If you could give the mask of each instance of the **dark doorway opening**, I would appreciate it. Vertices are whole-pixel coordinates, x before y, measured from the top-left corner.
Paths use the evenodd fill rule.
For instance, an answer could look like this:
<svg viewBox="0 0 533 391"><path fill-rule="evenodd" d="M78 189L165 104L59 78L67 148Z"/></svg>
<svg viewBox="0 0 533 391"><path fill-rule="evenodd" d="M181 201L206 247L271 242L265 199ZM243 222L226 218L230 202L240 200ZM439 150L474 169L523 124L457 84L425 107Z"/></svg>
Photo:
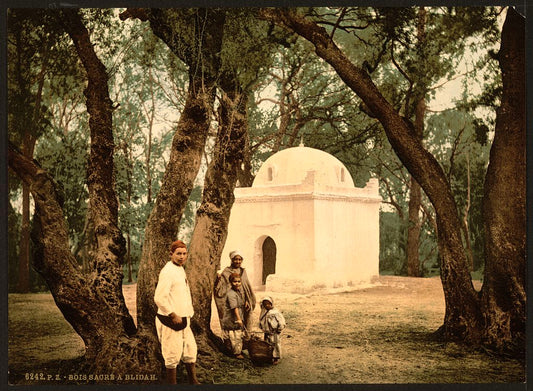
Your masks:
<svg viewBox="0 0 533 391"><path fill-rule="evenodd" d="M276 259L276 246L274 241L271 237L267 237L263 243L262 247L263 259L263 263L262 284L265 285L266 281L268 275L275 273Z"/></svg>

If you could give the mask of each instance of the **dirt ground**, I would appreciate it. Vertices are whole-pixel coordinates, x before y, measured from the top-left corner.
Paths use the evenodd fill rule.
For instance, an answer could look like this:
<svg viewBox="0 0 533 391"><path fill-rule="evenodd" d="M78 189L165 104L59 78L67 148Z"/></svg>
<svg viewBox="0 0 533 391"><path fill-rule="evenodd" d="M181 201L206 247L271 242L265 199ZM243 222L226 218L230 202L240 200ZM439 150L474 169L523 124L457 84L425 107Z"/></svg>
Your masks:
<svg viewBox="0 0 533 391"><path fill-rule="evenodd" d="M433 333L442 324L444 312L444 298L439 278L418 279L392 276L382 276L371 285L348 291L326 291L303 295L273 292L257 292L258 299L267 293L274 298L275 305L286 316L287 326L282 335L282 359L278 365L255 367L248 359L238 360L223 355L219 367L198 374L203 384L327 384L458 383L521 383L525 381L525 363L516 359L495 356L483 351L473 351L451 343L446 344L434 338ZM83 342L61 315L50 294L10 294L8 320L9 384L24 384L75 383L69 373L84 353ZM135 313L135 285L128 285L123 289L130 312ZM213 319L213 330L217 328L217 320ZM183 373L179 378L184 382Z"/></svg>

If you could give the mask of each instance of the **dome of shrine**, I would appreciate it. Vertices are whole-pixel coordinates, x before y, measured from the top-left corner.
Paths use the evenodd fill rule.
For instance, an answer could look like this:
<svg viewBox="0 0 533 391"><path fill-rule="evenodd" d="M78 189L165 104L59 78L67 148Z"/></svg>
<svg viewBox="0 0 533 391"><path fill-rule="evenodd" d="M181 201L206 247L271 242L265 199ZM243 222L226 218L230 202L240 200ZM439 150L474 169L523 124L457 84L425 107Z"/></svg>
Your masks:
<svg viewBox="0 0 533 391"><path fill-rule="evenodd" d="M314 171L314 181L321 186L328 186L354 188L354 182L349 172L340 160L326 152L317 149L301 146L284 149L269 157L263 164L259 170L254 180L252 187L276 186L301 184L307 176L310 171Z"/></svg>

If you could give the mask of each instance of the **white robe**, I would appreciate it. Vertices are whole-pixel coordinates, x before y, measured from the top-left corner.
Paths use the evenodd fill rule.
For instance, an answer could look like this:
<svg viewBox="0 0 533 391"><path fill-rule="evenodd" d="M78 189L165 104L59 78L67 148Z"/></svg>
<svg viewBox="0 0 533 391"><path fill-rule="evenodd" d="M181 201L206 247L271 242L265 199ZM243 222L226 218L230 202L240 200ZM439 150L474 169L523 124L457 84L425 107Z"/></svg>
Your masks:
<svg viewBox="0 0 533 391"><path fill-rule="evenodd" d="M197 347L195 339L190 326L190 319L194 313L190 291L185 272L182 266L177 266L170 260L161 270L155 292L154 297L154 301L157 305L159 314L167 316L172 312L181 317L187 317L187 326L182 330L176 331L162 324L156 316L155 322L157 333L161 346L162 354L167 368L176 368L181 359L185 363L195 363L197 355Z"/></svg>

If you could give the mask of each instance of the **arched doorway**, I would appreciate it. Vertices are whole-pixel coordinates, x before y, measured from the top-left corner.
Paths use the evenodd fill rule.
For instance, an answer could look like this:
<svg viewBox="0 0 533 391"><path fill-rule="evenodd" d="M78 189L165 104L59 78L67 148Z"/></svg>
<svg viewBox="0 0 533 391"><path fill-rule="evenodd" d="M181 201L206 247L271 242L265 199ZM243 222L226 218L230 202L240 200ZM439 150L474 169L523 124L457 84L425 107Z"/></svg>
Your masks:
<svg viewBox="0 0 533 391"><path fill-rule="evenodd" d="M265 285L266 283L267 276L271 274L275 274L276 258L276 245L274 241L271 237L267 237L264 241L262 247L263 260L262 277L262 284Z"/></svg>

